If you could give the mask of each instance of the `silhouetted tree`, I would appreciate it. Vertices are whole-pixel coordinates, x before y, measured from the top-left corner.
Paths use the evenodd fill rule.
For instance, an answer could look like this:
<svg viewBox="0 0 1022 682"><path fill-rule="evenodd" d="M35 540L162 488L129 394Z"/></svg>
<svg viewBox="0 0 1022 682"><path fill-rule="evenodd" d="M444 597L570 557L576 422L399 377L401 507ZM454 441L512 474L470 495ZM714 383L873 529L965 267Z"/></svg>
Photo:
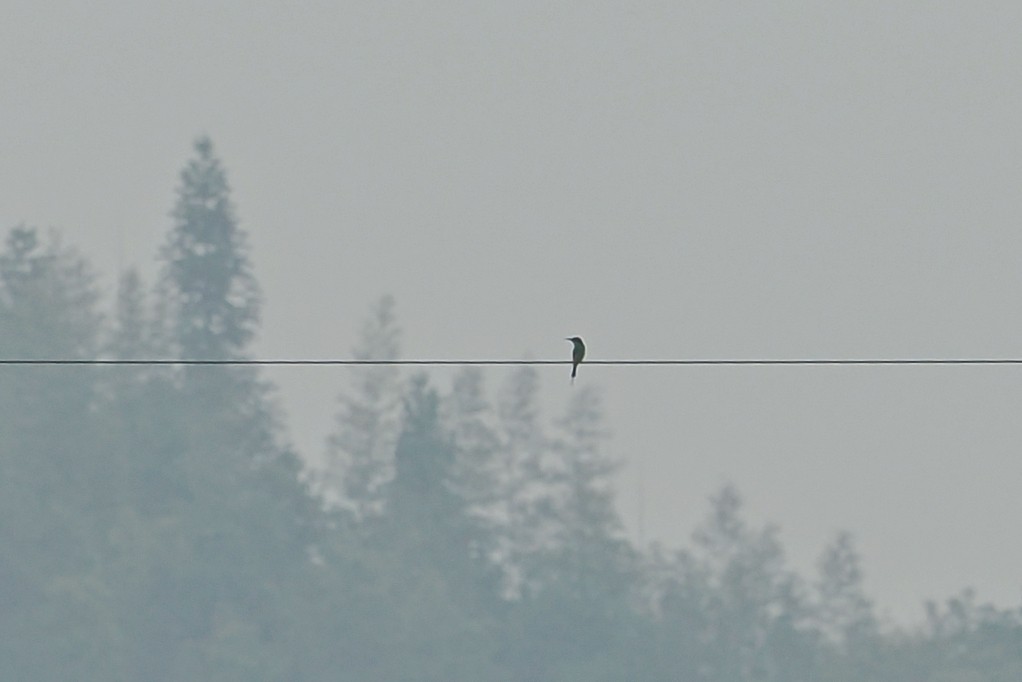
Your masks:
<svg viewBox="0 0 1022 682"><path fill-rule="evenodd" d="M114 449L126 453L135 497L122 516L116 543L110 550L108 571L118 576L126 603L137 607L123 611L132 677L156 680L214 679L219 678L280 679L282 675L267 641L283 636L276 604L294 576L301 573L320 526L313 503L299 481L300 461L287 444L271 388L251 367L193 366L179 373L153 373L135 385L117 385L105 407L121 436ZM239 230L234 221L225 174L206 137L195 144L196 155L182 173L173 225L160 257L163 261L162 302L168 306L170 341L185 357L215 359L241 357L257 326L260 301ZM153 319L136 284L128 280L123 288L115 338L124 352L136 352L161 334L146 332L146 319Z"/></svg>
<svg viewBox="0 0 1022 682"><path fill-rule="evenodd" d="M194 144L195 156L181 173L177 202L171 214L175 222L160 255L164 265L163 283L170 307L173 337L183 358L218 359L239 357L254 335L259 322L260 300L257 284L252 274L243 232L238 228L225 171L213 151L212 140L201 136Z"/></svg>

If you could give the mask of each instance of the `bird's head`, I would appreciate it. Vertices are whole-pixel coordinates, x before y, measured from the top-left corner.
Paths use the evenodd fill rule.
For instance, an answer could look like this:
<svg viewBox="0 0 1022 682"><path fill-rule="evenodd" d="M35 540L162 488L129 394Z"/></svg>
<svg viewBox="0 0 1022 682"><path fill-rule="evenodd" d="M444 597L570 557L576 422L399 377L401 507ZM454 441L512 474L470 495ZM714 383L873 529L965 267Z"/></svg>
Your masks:
<svg viewBox="0 0 1022 682"><path fill-rule="evenodd" d="M565 341L566 340L570 341L573 343L581 343L582 339L580 337L574 336L576 337L566 337Z"/></svg>

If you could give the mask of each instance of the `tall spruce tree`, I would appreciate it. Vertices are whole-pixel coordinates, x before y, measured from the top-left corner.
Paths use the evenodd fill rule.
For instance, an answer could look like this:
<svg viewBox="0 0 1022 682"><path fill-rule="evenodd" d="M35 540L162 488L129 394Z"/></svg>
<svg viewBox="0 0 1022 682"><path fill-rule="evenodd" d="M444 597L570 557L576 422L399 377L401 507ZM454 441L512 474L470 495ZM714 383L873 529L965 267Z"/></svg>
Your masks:
<svg viewBox="0 0 1022 682"><path fill-rule="evenodd" d="M173 333L181 354L186 358L219 359L238 357L253 337L259 321L260 299L257 285L251 271L244 235L238 228L225 171L215 154L209 137L200 137L194 144L195 155L181 173L177 202L171 214L175 222L161 253L164 264L164 287L172 307Z"/></svg>
<svg viewBox="0 0 1022 682"><path fill-rule="evenodd" d="M282 633L274 605L290 575L303 571L314 536L315 514L298 478L299 466L296 454L286 445L279 413L271 397L271 388L252 367L192 366L178 376L157 378L135 391L130 412L113 403L125 427L121 450L142 453L133 472L146 497L138 499L133 521L125 525L113 570L124 576L123 591L141 607L124 614L132 668L136 679L280 679L261 646ZM183 170L172 227L161 256L163 263L162 293L168 305L168 332L172 345L186 358L218 359L242 357L256 330L260 300L240 231L235 224L225 174L206 137L195 144L196 155ZM124 315L138 324L146 315Z"/></svg>

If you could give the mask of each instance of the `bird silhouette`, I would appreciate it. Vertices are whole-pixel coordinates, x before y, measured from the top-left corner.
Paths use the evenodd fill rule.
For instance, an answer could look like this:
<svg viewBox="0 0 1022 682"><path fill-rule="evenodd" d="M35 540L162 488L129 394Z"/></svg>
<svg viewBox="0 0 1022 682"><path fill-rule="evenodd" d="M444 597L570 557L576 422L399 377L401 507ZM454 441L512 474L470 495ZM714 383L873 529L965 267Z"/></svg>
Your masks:
<svg viewBox="0 0 1022 682"><path fill-rule="evenodd" d="M578 365L582 362L585 356L586 350L583 340L579 337L575 336L565 338L573 343L572 359L572 368L571 379L573 384L575 379Z"/></svg>

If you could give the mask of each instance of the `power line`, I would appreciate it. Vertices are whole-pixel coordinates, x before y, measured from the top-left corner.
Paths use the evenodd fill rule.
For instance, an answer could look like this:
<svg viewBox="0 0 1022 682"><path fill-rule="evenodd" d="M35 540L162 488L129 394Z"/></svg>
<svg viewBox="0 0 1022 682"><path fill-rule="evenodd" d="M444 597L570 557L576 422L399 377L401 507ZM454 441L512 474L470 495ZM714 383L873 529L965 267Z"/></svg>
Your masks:
<svg viewBox="0 0 1022 682"><path fill-rule="evenodd" d="M47 358L40 359L20 358L16 359L0 359L0 365L15 366L65 365L108 366L210 366L215 365L238 366L246 365L265 366L347 366L370 365L417 366L456 366L571 365L571 360L462 359L161 359ZM1022 365L1022 358L805 358L797 359L734 358L730 359L594 359L585 361L584 365L629 366L634 365L717 366L878 365Z"/></svg>

